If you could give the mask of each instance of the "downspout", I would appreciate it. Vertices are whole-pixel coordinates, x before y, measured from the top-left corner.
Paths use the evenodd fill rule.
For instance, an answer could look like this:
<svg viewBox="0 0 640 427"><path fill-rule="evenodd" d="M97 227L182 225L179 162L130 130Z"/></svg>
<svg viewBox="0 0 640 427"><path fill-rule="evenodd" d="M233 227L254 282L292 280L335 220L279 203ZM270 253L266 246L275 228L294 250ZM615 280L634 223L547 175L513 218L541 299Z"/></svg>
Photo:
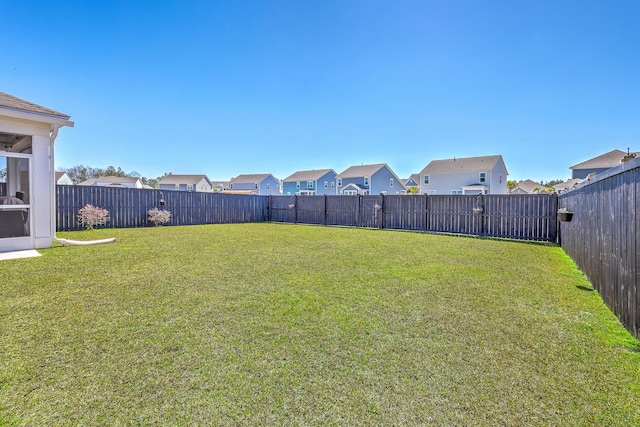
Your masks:
<svg viewBox="0 0 640 427"><path fill-rule="evenodd" d="M50 144L49 149L50 167L50 189L51 199L50 203L51 209L51 235L52 241L65 245L74 246L85 246L116 242L116 238L112 238L89 241L78 241L56 237L56 198L55 163L54 158L55 154L54 144L57 137L60 126L59 124L52 124L50 134Z"/></svg>

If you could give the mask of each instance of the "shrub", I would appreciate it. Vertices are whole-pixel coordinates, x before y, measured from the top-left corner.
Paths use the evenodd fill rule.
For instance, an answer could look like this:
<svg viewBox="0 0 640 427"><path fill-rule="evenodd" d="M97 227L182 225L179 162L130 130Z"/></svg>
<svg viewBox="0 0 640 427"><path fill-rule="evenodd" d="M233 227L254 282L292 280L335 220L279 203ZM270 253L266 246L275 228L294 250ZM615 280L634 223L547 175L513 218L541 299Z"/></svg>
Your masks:
<svg viewBox="0 0 640 427"><path fill-rule="evenodd" d="M152 223L156 226L161 225L168 223L171 219L171 215L170 211L165 210L161 210L157 208L154 208L147 211L148 221Z"/></svg>
<svg viewBox="0 0 640 427"><path fill-rule="evenodd" d="M109 213L106 209L102 209L94 206L89 203L79 210L78 217L78 223L88 229L92 229L97 226L106 224L109 220Z"/></svg>

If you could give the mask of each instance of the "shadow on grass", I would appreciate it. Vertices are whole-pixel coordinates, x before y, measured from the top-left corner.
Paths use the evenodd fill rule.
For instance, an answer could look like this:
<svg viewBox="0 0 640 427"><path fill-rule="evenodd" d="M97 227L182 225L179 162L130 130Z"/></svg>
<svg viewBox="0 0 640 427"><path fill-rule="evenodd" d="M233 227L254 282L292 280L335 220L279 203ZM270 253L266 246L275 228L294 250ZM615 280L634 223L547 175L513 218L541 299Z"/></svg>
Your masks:
<svg viewBox="0 0 640 427"><path fill-rule="evenodd" d="M576 288L577 288L584 291L595 291L595 289L594 288L582 285L577 285Z"/></svg>

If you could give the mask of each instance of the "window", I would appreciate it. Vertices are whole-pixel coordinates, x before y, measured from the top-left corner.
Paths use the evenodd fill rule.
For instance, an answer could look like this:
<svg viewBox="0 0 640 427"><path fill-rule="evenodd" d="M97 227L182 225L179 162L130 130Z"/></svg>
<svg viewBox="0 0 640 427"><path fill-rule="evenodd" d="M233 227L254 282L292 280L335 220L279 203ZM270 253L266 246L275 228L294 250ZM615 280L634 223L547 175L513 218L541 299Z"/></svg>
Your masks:
<svg viewBox="0 0 640 427"><path fill-rule="evenodd" d="M337 186L340 187L342 186L342 178L337 178Z"/></svg>
<svg viewBox="0 0 640 427"><path fill-rule="evenodd" d="M187 191L193 191L193 184L187 184Z"/></svg>
<svg viewBox="0 0 640 427"><path fill-rule="evenodd" d="M335 183L333 182L331 182L331 189L334 189L335 187Z"/></svg>
<svg viewBox="0 0 640 427"><path fill-rule="evenodd" d="M463 190L459 190L455 189L451 191L451 194L454 195L461 195L463 194Z"/></svg>
<svg viewBox="0 0 640 427"><path fill-rule="evenodd" d="M326 181L324 181L324 188L327 189L328 187L328 182Z"/></svg>
<svg viewBox="0 0 640 427"><path fill-rule="evenodd" d="M232 186L235 184L231 183L230 182L229 188L231 189L235 188Z"/></svg>
<svg viewBox="0 0 640 427"><path fill-rule="evenodd" d="M429 175L425 175L424 178L424 184L429 184Z"/></svg>
<svg viewBox="0 0 640 427"><path fill-rule="evenodd" d="M390 179L389 186L392 187L393 187L394 183L394 180L392 179Z"/></svg>
<svg viewBox="0 0 640 427"><path fill-rule="evenodd" d="M180 184L175 184L175 190L179 190L180 188Z"/></svg>
<svg viewBox="0 0 640 427"><path fill-rule="evenodd" d="M307 188L310 189L314 188L314 182L312 181L307 181Z"/></svg>
<svg viewBox="0 0 640 427"><path fill-rule="evenodd" d="M300 183L298 180L296 183L296 188L299 189L300 187Z"/></svg>
<svg viewBox="0 0 640 427"><path fill-rule="evenodd" d="M23 152L7 152L0 155L0 208L0 248L3 238L17 238L30 236L31 221L30 217L31 161L30 149ZM7 149L12 150L13 146Z"/></svg>
<svg viewBox="0 0 640 427"><path fill-rule="evenodd" d="M255 190L256 189L260 188L259 187L259 186L256 182L254 185Z"/></svg>
<svg viewBox="0 0 640 427"><path fill-rule="evenodd" d="M270 184L267 184L266 189L269 190L270 190Z"/></svg>
<svg viewBox="0 0 640 427"><path fill-rule="evenodd" d="M479 177L480 183L485 183L486 181L486 172L480 172L480 176Z"/></svg>
<svg viewBox="0 0 640 427"><path fill-rule="evenodd" d="M424 193L424 194L429 195L434 195L436 194L436 190L426 190Z"/></svg>
<svg viewBox="0 0 640 427"><path fill-rule="evenodd" d="M369 178L370 177L366 176L364 178L364 185L367 186L369 185Z"/></svg>

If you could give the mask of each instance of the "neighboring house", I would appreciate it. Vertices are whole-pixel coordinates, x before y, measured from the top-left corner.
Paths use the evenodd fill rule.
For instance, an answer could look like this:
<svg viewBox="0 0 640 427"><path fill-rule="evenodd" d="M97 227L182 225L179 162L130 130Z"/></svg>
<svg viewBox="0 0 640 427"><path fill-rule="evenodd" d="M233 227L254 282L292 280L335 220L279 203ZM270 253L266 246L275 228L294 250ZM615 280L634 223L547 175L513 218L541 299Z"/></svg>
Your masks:
<svg viewBox="0 0 640 427"><path fill-rule="evenodd" d="M336 195L336 183L335 179L337 174L333 169L322 169L320 170L298 171L283 180L282 185L284 195Z"/></svg>
<svg viewBox="0 0 640 427"><path fill-rule="evenodd" d="M406 192L411 192L410 189L413 188L415 192L419 192L419 187L420 175L418 174L413 174L407 179L403 179L403 184L406 190Z"/></svg>
<svg viewBox="0 0 640 427"><path fill-rule="evenodd" d="M89 186L110 187L135 188L142 189L143 185L139 178L131 177L105 176L101 176L103 177L92 178L82 182L77 185L80 186Z"/></svg>
<svg viewBox="0 0 640 427"><path fill-rule="evenodd" d="M403 180L403 185L406 187L419 186L420 174L413 174L407 179Z"/></svg>
<svg viewBox="0 0 640 427"><path fill-rule="evenodd" d="M508 174L505 164L501 155L486 156L463 158L457 158L431 161L420 173L420 193L429 195L468 194L508 194L507 178Z"/></svg>
<svg viewBox="0 0 640 427"><path fill-rule="evenodd" d="M588 176L592 174L598 174L621 164L625 158L633 158L640 153L628 153L617 149L569 167L571 168L572 174L572 178L587 179Z"/></svg>
<svg viewBox="0 0 640 427"><path fill-rule="evenodd" d="M279 180L270 174L243 174L231 179L229 186L229 192L240 194L269 195L281 195L281 189Z"/></svg>
<svg viewBox="0 0 640 427"><path fill-rule="evenodd" d="M0 197L0 252L37 249L50 247L56 232L55 223L55 199L56 195L55 184L54 142L61 127L74 127L69 115L32 103L0 91L0 170L2 170L2 193Z"/></svg>
<svg viewBox="0 0 640 427"><path fill-rule="evenodd" d="M523 180L518 182L516 187L509 193L513 194L543 194L549 192L549 187L546 187L539 183L529 179Z"/></svg>
<svg viewBox="0 0 640 427"><path fill-rule="evenodd" d="M55 181L57 185L74 185L73 181L70 178L67 173L63 172L55 172Z"/></svg>
<svg viewBox="0 0 640 427"><path fill-rule="evenodd" d="M401 179L400 180L387 164L372 164L370 165L352 166L336 176L336 188L339 195L367 195L390 194L388 195L400 194L406 191Z"/></svg>
<svg viewBox="0 0 640 427"><path fill-rule="evenodd" d="M169 174L161 178L158 182L158 188L161 190L168 190L194 192L212 192L214 191L212 183L206 175L199 174L192 175L186 174Z"/></svg>
<svg viewBox="0 0 640 427"><path fill-rule="evenodd" d="M554 192L559 193L568 189L572 188L577 185L585 181L584 179L577 178L573 178L561 183L553 186Z"/></svg>
<svg viewBox="0 0 640 427"><path fill-rule="evenodd" d="M230 186L230 181L211 181L212 187L214 192L221 192L229 190Z"/></svg>

